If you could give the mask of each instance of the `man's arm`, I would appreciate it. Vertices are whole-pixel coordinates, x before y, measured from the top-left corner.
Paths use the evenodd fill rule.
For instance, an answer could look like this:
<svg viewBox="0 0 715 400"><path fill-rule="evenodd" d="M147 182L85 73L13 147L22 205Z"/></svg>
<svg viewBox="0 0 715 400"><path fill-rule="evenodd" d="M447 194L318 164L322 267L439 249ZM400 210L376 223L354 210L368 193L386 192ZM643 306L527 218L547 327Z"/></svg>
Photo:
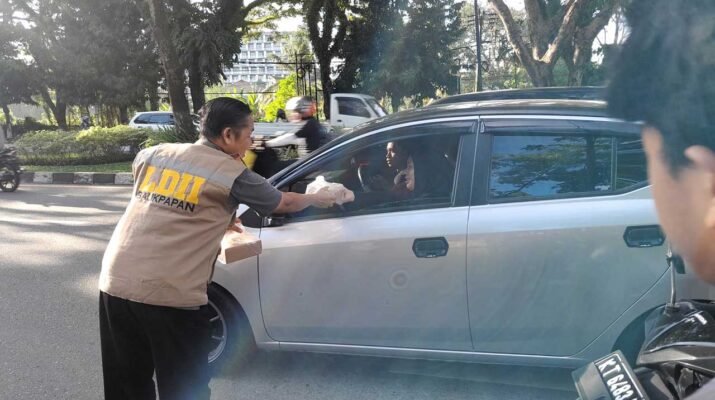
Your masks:
<svg viewBox="0 0 715 400"><path fill-rule="evenodd" d="M336 199L334 194L327 191L322 191L314 194L304 194L289 192L282 193L282 197L280 203L272 212L280 214L299 212L310 206L322 208L330 207L334 204Z"/></svg>
<svg viewBox="0 0 715 400"><path fill-rule="evenodd" d="M239 203L247 205L262 215L269 215L275 213L291 213L300 211L310 206L322 207L324 208L332 206L336 199L335 194L324 191L315 194L285 193L280 191L275 188L262 177L250 170L245 170L236 180L231 190L232 207L237 207Z"/></svg>

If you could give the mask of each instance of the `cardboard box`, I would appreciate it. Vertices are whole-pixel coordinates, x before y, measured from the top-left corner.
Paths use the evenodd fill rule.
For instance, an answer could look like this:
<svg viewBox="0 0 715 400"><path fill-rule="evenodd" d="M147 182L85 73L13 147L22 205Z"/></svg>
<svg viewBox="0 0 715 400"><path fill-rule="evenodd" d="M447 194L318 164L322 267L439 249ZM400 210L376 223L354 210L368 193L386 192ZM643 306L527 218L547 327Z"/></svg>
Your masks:
<svg viewBox="0 0 715 400"><path fill-rule="evenodd" d="M224 264L229 264L244 259L259 255L262 251L262 244L260 239L247 231L245 229L244 232L240 233L233 231L227 231L224 236L221 242L221 249L217 260Z"/></svg>

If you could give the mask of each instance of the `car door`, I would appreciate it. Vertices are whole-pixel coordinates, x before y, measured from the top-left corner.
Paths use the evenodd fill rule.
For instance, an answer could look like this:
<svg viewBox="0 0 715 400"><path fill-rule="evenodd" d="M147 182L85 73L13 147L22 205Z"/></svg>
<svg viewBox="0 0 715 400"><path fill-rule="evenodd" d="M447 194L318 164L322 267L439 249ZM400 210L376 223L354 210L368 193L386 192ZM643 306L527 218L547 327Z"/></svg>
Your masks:
<svg viewBox="0 0 715 400"><path fill-rule="evenodd" d="M645 160L641 149L639 129L636 125L602 119L534 118L493 117L483 119L483 130L478 139L478 158L468 231L467 272L471 328L475 350L486 352L562 356L574 355L599 336L666 272L661 237L646 181ZM624 240L628 227L644 227L646 238L630 248Z"/></svg>
<svg viewBox="0 0 715 400"><path fill-rule="evenodd" d="M268 334L275 340L289 342L464 350L472 349L468 321L465 277L467 199L469 192L475 141L474 120L416 124L369 134L338 146L292 172L277 185L280 189L304 192L307 184L321 174L328 181L341 183L355 192L356 202L326 210L312 209L285 217L280 225L261 228L263 252L259 257L259 276L262 311ZM420 142L420 146L413 148L415 181L414 197L406 198L381 189L379 182L384 183L385 144L395 140ZM446 183L444 192L437 190L437 180Z"/></svg>

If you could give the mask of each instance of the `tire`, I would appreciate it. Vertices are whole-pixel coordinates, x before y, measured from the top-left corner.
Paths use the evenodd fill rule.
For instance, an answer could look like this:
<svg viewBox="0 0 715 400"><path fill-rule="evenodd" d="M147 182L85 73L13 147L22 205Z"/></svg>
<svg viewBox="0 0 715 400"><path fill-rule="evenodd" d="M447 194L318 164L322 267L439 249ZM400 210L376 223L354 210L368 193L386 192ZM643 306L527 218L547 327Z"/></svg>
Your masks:
<svg viewBox="0 0 715 400"><path fill-rule="evenodd" d="M20 174L16 172L13 172L13 178L12 180L4 181L0 181L0 189L4 192L14 192L19 187L20 183Z"/></svg>
<svg viewBox="0 0 715 400"><path fill-rule="evenodd" d="M213 374L218 374L229 368L240 367L255 351L255 340L248 320L240 306L226 290L212 283L208 288L208 292L211 328L212 346L209 355L209 365Z"/></svg>

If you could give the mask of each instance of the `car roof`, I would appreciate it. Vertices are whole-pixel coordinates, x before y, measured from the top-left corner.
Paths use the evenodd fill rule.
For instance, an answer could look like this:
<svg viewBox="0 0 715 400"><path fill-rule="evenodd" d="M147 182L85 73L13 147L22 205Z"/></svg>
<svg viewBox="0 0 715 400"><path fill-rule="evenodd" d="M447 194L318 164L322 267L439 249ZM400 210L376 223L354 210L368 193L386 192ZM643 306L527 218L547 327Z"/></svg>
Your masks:
<svg viewBox="0 0 715 400"><path fill-rule="evenodd" d="M154 114L174 114L170 111L145 111L143 112L136 112L135 115L139 115Z"/></svg>
<svg viewBox="0 0 715 400"><path fill-rule="evenodd" d="M433 101L429 106L463 102L495 100L536 99L569 100L605 100L605 87L589 86L583 87L543 87L537 88L515 89L498 90L469 93L451 96Z"/></svg>
<svg viewBox="0 0 715 400"><path fill-rule="evenodd" d="M368 131L405 123L434 119L476 116L501 115L537 115L560 116L589 117L609 117L605 102L593 100L494 100L491 101L465 102L431 106L402 111L358 125L353 131L340 137L348 140L353 137L363 134Z"/></svg>
<svg viewBox="0 0 715 400"><path fill-rule="evenodd" d="M609 118L605 102L596 100L543 100L523 99L521 100L504 100L478 101L442 104L402 111L360 124L351 131L336 138L321 148L311 153L307 159L317 157L326 150L347 141L372 131L412 122L431 120L467 117L502 115L527 116L559 116ZM279 173L270 179L272 181L278 178L283 174Z"/></svg>

